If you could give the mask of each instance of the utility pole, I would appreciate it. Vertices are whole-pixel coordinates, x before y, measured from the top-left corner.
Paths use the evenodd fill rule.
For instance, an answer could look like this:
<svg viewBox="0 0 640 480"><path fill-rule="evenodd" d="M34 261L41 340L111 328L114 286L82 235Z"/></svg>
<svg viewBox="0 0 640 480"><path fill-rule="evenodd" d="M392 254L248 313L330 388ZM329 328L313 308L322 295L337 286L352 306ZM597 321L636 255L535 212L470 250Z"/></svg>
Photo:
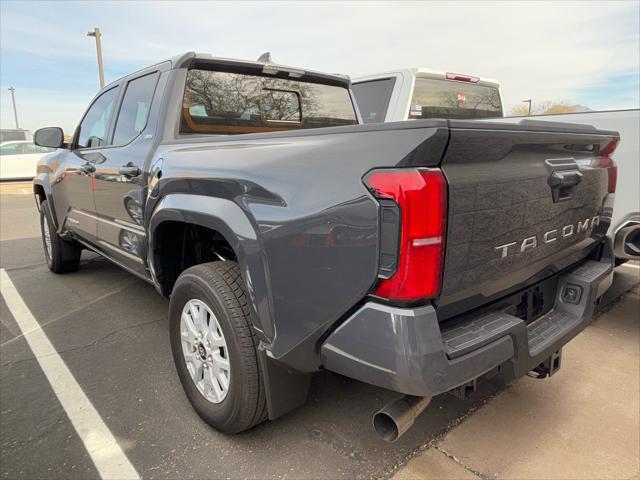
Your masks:
<svg viewBox="0 0 640 480"><path fill-rule="evenodd" d="M19 125L17 111L15 97L15 89L13 86L8 88L8 89L11 93L12 100L13 106L14 117L16 129L20 129Z"/></svg>
<svg viewBox="0 0 640 480"><path fill-rule="evenodd" d="M97 53L98 68L99 72L100 88L102 89L104 86L104 74L102 57L101 38L101 32L99 27L95 27L94 30L87 33L87 36L91 37L95 37Z"/></svg>
<svg viewBox="0 0 640 480"><path fill-rule="evenodd" d="M531 116L532 100L533 99L522 100L523 103L528 103L528 116Z"/></svg>

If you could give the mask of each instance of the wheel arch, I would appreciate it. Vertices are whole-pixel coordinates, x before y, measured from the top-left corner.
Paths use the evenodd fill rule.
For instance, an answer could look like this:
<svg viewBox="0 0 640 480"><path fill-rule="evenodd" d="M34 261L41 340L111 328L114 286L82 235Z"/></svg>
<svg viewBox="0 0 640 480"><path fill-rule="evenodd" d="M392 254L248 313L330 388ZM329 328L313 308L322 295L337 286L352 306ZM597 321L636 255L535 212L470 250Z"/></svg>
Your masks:
<svg viewBox="0 0 640 480"><path fill-rule="evenodd" d="M156 204L148 222L149 244L147 255L148 264L156 287L165 297L170 295L175 278L167 277L163 269L167 267L163 262L171 259L175 252L167 234L172 235L174 239L186 229L198 236L207 231L211 236L209 240L215 242L213 252L223 259L237 261L245 284L252 323L266 342L271 342L275 335L270 295L268 288L268 274L259 235L246 214L239 206L230 200L206 196L186 194L168 194ZM178 273L195 264L216 260L207 252L201 256L202 261L193 263L189 259L183 264L176 267ZM235 258L229 258L219 253L226 246L231 249ZM205 243L204 248L210 250L213 244ZM191 245L185 243L179 243L181 249ZM190 233L183 241L191 241Z"/></svg>
<svg viewBox="0 0 640 480"><path fill-rule="evenodd" d="M48 196L43 186L39 183L34 183L33 186L33 192L36 197L37 205L39 206L42 202L43 201L48 198Z"/></svg>
<svg viewBox="0 0 640 480"><path fill-rule="evenodd" d="M39 193L42 195L40 202L45 199L49 199L51 195L51 185L48 176L44 174L40 173L32 180L32 187L34 194Z"/></svg>
<svg viewBox="0 0 640 480"><path fill-rule="evenodd" d="M52 214L54 224L57 230L60 228L60 223L58 219L51 188L51 184L47 175L40 173L34 179L32 183L32 190L37 208L40 212L41 204L44 200L47 200Z"/></svg>

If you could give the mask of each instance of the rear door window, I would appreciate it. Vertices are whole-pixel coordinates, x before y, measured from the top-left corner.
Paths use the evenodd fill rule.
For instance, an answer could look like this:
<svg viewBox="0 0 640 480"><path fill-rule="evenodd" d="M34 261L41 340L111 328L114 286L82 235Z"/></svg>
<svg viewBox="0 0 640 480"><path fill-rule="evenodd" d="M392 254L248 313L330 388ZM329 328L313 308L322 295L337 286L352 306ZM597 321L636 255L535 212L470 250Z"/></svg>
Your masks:
<svg viewBox="0 0 640 480"><path fill-rule="evenodd" d="M343 87L236 73L192 69L188 73L183 102L180 133L231 134L253 133L305 128L314 128L356 124L357 119L348 89Z"/></svg>
<svg viewBox="0 0 640 480"><path fill-rule="evenodd" d="M432 118L472 119L477 118L497 118L503 116L501 101L498 88L490 86L440 79L416 77L409 115L409 119Z"/></svg>
<svg viewBox="0 0 640 480"><path fill-rule="evenodd" d="M395 82L395 78L390 78L363 82L355 84L352 87L361 116L364 123L379 123L384 122Z"/></svg>
<svg viewBox="0 0 640 480"><path fill-rule="evenodd" d="M146 127L149 112L159 73L156 72L130 81L127 86L126 90L118 116L113 139L113 145L123 145L127 144L137 137Z"/></svg>

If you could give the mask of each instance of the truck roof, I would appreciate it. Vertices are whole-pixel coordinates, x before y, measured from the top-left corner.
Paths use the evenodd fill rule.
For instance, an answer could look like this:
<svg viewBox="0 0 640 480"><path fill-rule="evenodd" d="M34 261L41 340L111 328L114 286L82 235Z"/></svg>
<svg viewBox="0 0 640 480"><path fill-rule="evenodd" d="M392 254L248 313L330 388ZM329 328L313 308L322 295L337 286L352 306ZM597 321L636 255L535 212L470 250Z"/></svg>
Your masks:
<svg viewBox="0 0 640 480"><path fill-rule="evenodd" d="M302 80L315 80L327 84L343 86L348 86L350 82L349 76L335 73L326 73L283 65L271 62L270 54L265 53L256 61L218 57L208 54L189 51L169 58L143 68L119 78L109 83L105 88L125 78L136 75L140 72L148 70L155 66L170 63L170 69L202 67L218 65L241 70L266 73L281 77Z"/></svg>
<svg viewBox="0 0 640 480"><path fill-rule="evenodd" d="M494 79L480 77L436 70L423 67L412 67L410 68L403 68L354 78L351 82L356 83L393 76L400 75L408 77L415 77L428 78L445 79L449 76L461 75L467 77L471 77L478 80L472 83L499 88L499 82ZM449 78L449 80L455 80L455 78Z"/></svg>

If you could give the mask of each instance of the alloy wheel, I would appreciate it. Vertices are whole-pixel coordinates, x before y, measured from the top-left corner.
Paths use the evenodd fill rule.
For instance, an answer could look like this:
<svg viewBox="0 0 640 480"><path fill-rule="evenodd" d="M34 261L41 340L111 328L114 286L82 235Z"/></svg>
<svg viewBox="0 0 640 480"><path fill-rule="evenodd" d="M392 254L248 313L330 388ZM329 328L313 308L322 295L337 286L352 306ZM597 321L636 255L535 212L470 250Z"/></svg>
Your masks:
<svg viewBox="0 0 640 480"><path fill-rule="evenodd" d="M52 244L50 230L48 225L48 221L45 217L43 220L43 234L46 251L47 254L49 259L53 258L52 257Z"/></svg>
<svg viewBox="0 0 640 480"><path fill-rule="evenodd" d="M219 403L223 401L229 391L230 381L230 365L228 349L222 330L214 313L204 302L198 299L192 299L186 302L181 314L180 327L182 353L192 380L201 394L209 401L213 403Z"/></svg>

